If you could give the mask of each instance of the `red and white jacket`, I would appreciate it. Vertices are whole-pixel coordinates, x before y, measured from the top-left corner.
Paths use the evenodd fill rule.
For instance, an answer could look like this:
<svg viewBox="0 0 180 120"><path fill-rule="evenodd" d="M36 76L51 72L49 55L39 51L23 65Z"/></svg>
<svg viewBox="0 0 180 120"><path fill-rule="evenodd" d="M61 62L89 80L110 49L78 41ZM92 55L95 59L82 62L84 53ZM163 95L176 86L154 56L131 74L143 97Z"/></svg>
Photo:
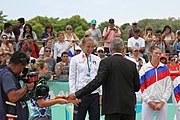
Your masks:
<svg viewBox="0 0 180 120"><path fill-rule="evenodd" d="M173 102L179 112L180 110L180 76L179 76L175 78L173 82L173 88L172 95L173 93L172 98Z"/></svg>
<svg viewBox="0 0 180 120"><path fill-rule="evenodd" d="M151 64L151 62L146 63L148 64L143 65L140 71L139 70L140 78L141 90L143 102L149 103L151 101L158 102L162 101L166 103L170 97L171 96L172 86L172 82L170 76L169 68L164 64L160 63L159 64L156 68Z"/></svg>

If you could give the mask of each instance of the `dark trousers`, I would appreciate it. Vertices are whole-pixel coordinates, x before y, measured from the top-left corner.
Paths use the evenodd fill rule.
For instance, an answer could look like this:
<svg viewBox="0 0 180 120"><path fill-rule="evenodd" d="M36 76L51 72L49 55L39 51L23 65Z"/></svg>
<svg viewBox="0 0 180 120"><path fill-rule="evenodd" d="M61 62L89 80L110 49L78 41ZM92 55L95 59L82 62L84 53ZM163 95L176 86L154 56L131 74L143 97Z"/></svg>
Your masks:
<svg viewBox="0 0 180 120"><path fill-rule="evenodd" d="M86 114L88 110L89 116L89 120L100 120L100 114L99 99L99 94L97 93L94 94L91 94L86 96L82 98L80 104L79 103L78 107L74 106L74 115L73 120L85 120Z"/></svg>
<svg viewBox="0 0 180 120"><path fill-rule="evenodd" d="M105 120L135 120L134 115L120 114L116 113L118 114L113 114L105 115Z"/></svg>

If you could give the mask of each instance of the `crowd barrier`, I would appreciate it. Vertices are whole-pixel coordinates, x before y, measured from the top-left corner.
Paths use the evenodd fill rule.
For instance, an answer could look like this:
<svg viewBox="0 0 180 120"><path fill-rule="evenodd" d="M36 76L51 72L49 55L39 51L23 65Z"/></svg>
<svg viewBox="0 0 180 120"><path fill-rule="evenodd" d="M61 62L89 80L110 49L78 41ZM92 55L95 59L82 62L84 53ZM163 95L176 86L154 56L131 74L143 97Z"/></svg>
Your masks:
<svg viewBox="0 0 180 120"><path fill-rule="evenodd" d="M72 119L73 115L73 106L70 102L69 104L63 105L61 105L57 104L51 107L52 111L52 120L74 120ZM50 90L51 98L53 98L58 95L69 95L69 87L68 82L64 82L56 80L57 81L49 81L48 83ZM172 102L171 97L170 100L168 102L168 119L166 120L176 120L174 119L175 115L175 108ZM140 103L139 102L136 106L136 120L141 120L141 116L142 104ZM104 115L103 117L102 115L100 120L104 120ZM89 120L87 114L86 120ZM155 120L155 118L154 116L154 120ZM155 116L155 114L153 115ZM31 110L30 111L31 113Z"/></svg>

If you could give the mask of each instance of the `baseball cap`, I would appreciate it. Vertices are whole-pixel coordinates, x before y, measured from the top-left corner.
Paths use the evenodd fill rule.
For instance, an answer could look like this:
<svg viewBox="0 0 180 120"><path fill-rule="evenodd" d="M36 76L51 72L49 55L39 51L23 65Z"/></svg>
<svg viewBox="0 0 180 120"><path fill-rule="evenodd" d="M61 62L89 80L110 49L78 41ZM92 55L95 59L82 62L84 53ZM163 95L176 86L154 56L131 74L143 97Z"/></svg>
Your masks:
<svg viewBox="0 0 180 120"><path fill-rule="evenodd" d="M112 18L110 18L109 21L109 23L114 23L114 19Z"/></svg>
<svg viewBox="0 0 180 120"><path fill-rule="evenodd" d="M140 48L137 46L133 48L133 51L137 51L138 49L138 52Z"/></svg>
<svg viewBox="0 0 180 120"><path fill-rule="evenodd" d="M75 51L81 51L82 49L78 46L76 46L75 49Z"/></svg>
<svg viewBox="0 0 180 120"><path fill-rule="evenodd" d="M98 47L96 51L98 51L102 50L104 53L104 48L100 47Z"/></svg>
<svg viewBox="0 0 180 120"><path fill-rule="evenodd" d="M94 18L91 22L91 24L96 24L96 20Z"/></svg>
<svg viewBox="0 0 180 120"><path fill-rule="evenodd" d="M166 60L167 56L165 54L161 54L161 57L159 58L165 58Z"/></svg>
<svg viewBox="0 0 180 120"><path fill-rule="evenodd" d="M135 21L131 23L133 24L131 25L137 25L139 23Z"/></svg>

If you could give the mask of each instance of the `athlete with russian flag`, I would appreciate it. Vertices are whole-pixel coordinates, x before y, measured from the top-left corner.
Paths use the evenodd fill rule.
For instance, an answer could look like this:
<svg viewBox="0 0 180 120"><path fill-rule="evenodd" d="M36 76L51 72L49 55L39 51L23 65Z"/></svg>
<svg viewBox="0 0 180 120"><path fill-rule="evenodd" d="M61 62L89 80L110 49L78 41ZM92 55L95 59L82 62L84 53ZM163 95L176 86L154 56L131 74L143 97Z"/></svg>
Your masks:
<svg viewBox="0 0 180 120"><path fill-rule="evenodd" d="M173 102L176 107L176 120L180 120L180 76L179 76L175 78L173 82L173 97L172 95Z"/></svg>
<svg viewBox="0 0 180 120"><path fill-rule="evenodd" d="M167 120L167 116L168 108L167 102L170 97L172 89L172 82L170 76L169 68L164 64L163 65L160 61L161 54L162 52L160 48L156 46L153 46L150 50L151 59L147 64L143 65L140 71L139 70L140 78L141 90L143 102L142 105L142 120L153 120L154 112L156 112L156 120Z"/></svg>

